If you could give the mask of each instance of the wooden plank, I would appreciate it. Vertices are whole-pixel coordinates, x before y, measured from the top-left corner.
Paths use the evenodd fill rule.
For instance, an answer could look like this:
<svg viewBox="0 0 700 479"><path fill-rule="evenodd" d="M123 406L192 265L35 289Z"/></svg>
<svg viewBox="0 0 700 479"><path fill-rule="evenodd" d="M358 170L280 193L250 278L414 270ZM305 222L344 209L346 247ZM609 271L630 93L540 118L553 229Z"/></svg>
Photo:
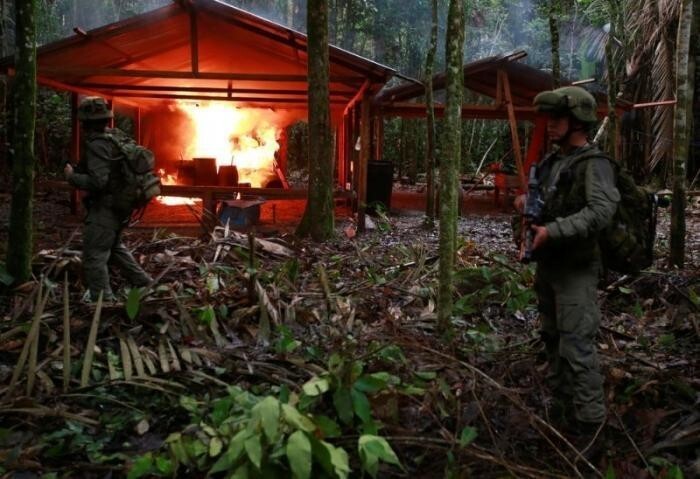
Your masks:
<svg viewBox="0 0 700 479"><path fill-rule="evenodd" d="M105 83L79 83L78 86L96 91L101 90L108 90L115 96L119 96L120 91L172 92L219 93L231 96L235 93L240 94L270 94L279 95L302 96L306 97L308 94L308 89L285 89L263 88L234 88L229 80L226 87L201 87L161 85L125 85ZM345 98L350 98L354 91L330 90L331 96L341 96Z"/></svg>
<svg viewBox="0 0 700 479"><path fill-rule="evenodd" d="M427 115L426 105L421 103L402 103L404 102L381 107L380 112L381 116L386 117L417 118L425 118ZM508 119L508 113L505 108L498 108L494 105L463 105L462 110L462 119ZM519 119L526 120L531 120L535 118L536 113L533 107L513 107ZM444 105L435 105L435 115L438 117L444 117Z"/></svg>
<svg viewBox="0 0 700 479"><path fill-rule="evenodd" d="M172 94L126 92L119 94L118 98L132 98L155 99L170 99L193 100L203 100L216 101L261 103L272 104L278 103L291 104L308 104L307 99L299 98L264 97L234 96L230 97L226 96L206 95ZM345 99L331 99L329 103L340 105L345 103Z"/></svg>
<svg viewBox="0 0 700 479"><path fill-rule="evenodd" d="M365 94L370 85L369 81L367 79L362 85L357 92L353 97L348 103L345 108L343 113L346 114L360 101Z"/></svg>
<svg viewBox="0 0 700 479"><path fill-rule="evenodd" d="M515 113L510 89L510 85L508 77L505 71L499 68L498 74L502 79L503 92L505 97L505 102L508 113L508 117L510 126L512 145L517 170L520 183L521 191L527 191L527 181L523 163L521 147L518 130L517 129L517 119Z"/></svg>
<svg viewBox="0 0 700 479"><path fill-rule="evenodd" d="M61 67L39 67L40 74L63 75L67 76L84 77L98 76L113 77L154 78L173 79L185 79L228 80L265 82L307 82L307 75L259 73L213 72L201 72L195 73L188 71L154 70L108 68ZM364 77L343 75L344 76L331 75L330 82L360 84L366 81Z"/></svg>
<svg viewBox="0 0 700 479"><path fill-rule="evenodd" d="M360 137L361 139L359 165L359 175L357 188L358 194L358 231L364 232L365 228L365 215L367 192L367 173L371 144L370 115L370 96L366 94L362 97L361 108Z"/></svg>
<svg viewBox="0 0 700 479"><path fill-rule="evenodd" d="M307 189L261 188L210 186L172 185L161 185L161 196L191 197L202 197L203 195L210 194L217 199L233 199L237 193L254 196L259 196L268 199L307 199ZM334 197L352 197L351 193L344 191L335 191Z"/></svg>
<svg viewBox="0 0 700 479"><path fill-rule="evenodd" d="M538 116L535 121L535 127L533 133L532 131L531 139L525 162L525 171L529 176L530 167L534 164L538 163L541 157L543 152L546 134L546 129L547 119L543 116Z"/></svg>

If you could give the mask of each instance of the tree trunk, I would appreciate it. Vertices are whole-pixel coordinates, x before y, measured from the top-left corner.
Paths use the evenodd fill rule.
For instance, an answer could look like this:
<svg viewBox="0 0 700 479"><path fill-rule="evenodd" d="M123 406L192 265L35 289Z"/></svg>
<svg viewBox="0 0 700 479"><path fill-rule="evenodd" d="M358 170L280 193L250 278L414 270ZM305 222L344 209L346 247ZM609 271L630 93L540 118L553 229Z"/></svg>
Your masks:
<svg viewBox="0 0 700 479"><path fill-rule="evenodd" d="M683 0L681 13L679 19L676 56L676 79L677 101L674 118L673 167L673 190L670 240L670 265L681 268L684 264L685 256L685 244L686 226L685 221L686 199L686 183L687 161L689 149L689 131L690 121L688 117L692 109L692 96L689 86L689 57L693 18L693 0Z"/></svg>
<svg viewBox="0 0 700 479"><path fill-rule="evenodd" d="M293 28L294 28L294 18L295 4L294 0L286 0L287 10L286 23L288 27Z"/></svg>
<svg viewBox="0 0 700 479"><path fill-rule="evenodd" d="M308 199L304 215L297 230L299 236L310 236L317 241L324 241L332 236L334 228L333 191L333 158L331 144L329 89L328 5L328 0L309 0L307 10L308 38L308 74L309 150L309 174Z"/></svg>
<svg viewBox="0 0 700 479"><path fill-rule="evenodd" d="M14 124L12 128L11 148L12 168L12 198L7 255L7 270L17 282L24 282L30 278L33 245L32 232L33 225L32 216L34 185L34 166L35 162L34 139L36 100L36 0L28 0L17 4L15 13L16 37L15 62L16 73L12 88L12 97L14 112Z"/></svg>
<svg viewBox="0 0 700 479"><path fill-rule="evenodd" d="M449 335L451 328L451 319L453 307L453 273L456 243L458 164L461 154L461 109L463 94L463 51L465 34L464 29L464 13L462 0L450 0L447 24L446 49L446 63L447 67L444 139L444 154L440 162L440 224L439 247L440 260L439 271L438 328Z"/></svg>
<svg viewBox="0 0 700 479"><path fill-rule="evenodd" d="M605 49L606 57L608 80L608 135L607 148L608 152L612 158L617 160L617 129L616 100L619 89L618 86L618 80L617 63L615 57L615 49L614 45L617 29L619 10L618 0L608 0L608 4L610 21L610 29Z"/></svg>
<svg viewBox="0 0 700 479"><path fill-rule="evenodd" d="M553 88L558 88L561 84L560 61L560 55L559 48L560 40L558 24L558 18L560 10L560 0L550 0L549 22L551 41L552 66L553 84Z"/></svg>
<svg viewBox="0 0 700 479"><path fill-rule="evenodd" d="M426 164L427 174L426 180L427 184L426 193L426 227L431 229L434 228L435 214L435 167L436 163L435 144L435 123L434 100L433 85L432 80L434 69L435 58L437 47L438 19L438 7L437 0L432 0L432 19L429 49L426 57L425 74L426 101L427 113L427 153Z"/></svg>

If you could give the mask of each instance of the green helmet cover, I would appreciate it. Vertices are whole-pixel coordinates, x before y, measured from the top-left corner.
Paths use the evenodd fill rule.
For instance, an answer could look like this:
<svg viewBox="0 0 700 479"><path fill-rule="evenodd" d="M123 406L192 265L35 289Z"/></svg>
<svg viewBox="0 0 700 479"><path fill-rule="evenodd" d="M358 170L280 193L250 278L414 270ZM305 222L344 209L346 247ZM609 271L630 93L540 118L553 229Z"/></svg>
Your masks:
<svg viewBox="0 0 700 479"><path fill-rule="evenodd" d="M537 112L548 113L559 115L570 115L584 123L593 124L599 121L596 114L597 108L597 104L595 98L587 91L581 87L573 86L566 86L554 90L541 92L535 98L533 103Z"/></svg>
<svg viewBox="0 0 700 479"><path fill-rule="evenodd" d="M78 108L78 119L82 121L101 120L113 118L113 113L105 99L95 96L84 97Z"/></svg>

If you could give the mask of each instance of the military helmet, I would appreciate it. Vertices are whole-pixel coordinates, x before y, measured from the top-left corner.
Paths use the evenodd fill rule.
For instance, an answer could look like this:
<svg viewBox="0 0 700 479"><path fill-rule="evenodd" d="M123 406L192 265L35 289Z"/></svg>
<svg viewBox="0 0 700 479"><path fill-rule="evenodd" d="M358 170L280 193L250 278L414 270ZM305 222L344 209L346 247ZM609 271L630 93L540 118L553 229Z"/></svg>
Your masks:
<svg viewBox="0 0 700 479"><path fill-rule="evenodd" d="M573 86L566 86L554 90L541 92L535 98L533 103L537 112L548 113L559 115L565 115L569 114L583 123L593 124L598 121L596 113L597 107L595 98L587 91L581 87Z"/></svg>
<svg viewBox="0 0 700 479"><path fill-rule="evenodd" d="M82 121L86 121L110 119L114 116L112 111L104 98L94 96L90 96L84 98L81 102L78 109L78 119Z"/></svg>

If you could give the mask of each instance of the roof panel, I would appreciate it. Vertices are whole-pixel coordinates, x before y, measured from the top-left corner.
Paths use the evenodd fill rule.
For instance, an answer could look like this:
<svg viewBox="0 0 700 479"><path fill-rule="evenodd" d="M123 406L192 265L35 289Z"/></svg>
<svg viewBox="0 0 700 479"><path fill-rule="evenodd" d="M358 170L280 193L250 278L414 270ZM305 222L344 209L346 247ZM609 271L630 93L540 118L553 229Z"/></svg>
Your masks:
<svg viewBox="0 0 700 479"><path fill-rule="evenodd" d="M255 97L268 95L267 90L291 90L291 94L278 93L277 98L299 97L297 91L305 91L307 69L306 36L288 28L215 0L190 0L189 2L175 3L154 11L96 29L41 47L38 52L38 74L44 83L77 91L117 92L127 94L173 94L177 88L184 88L183 94L190 94L193 88L231 89L228 95L235 96L237 90L245 91L245 95ZM355 92L367 78L376 87L384 83L393 73L393 69L331 46L331 89L339 98ZM198 68L193 68L190 25L192 11L197 18ZM140 86L163 86L168 88L167 92L131 89ZM12 58L0 61L0 69L8 70L12 64ZM259 95L249 93L252 89L265 90Z"/></svg>

